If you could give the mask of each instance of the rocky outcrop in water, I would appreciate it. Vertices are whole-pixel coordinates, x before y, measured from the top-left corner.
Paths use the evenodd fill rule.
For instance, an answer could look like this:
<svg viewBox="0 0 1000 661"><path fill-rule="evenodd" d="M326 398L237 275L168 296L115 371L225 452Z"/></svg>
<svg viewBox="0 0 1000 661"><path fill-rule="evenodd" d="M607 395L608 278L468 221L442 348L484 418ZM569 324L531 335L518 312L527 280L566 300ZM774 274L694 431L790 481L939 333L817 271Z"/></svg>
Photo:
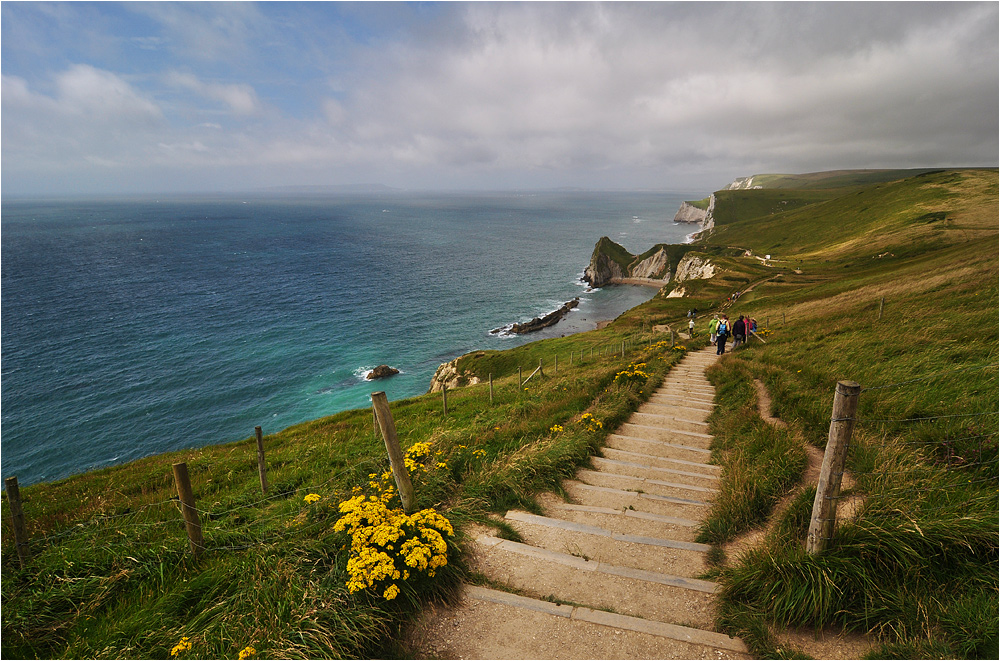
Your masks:
<svg viewBox="0 0 1000 661"><path fill-rule="evenodd" d="M566 303L558 309L541 317L535 317L530 321L523 323L515 323L510 326L494 329L490 332L494 334L505 333L522 334L537 331L555 324L559 321L571 310L579 305L579 297L578 297Z"/></svg>
<svg viewBox="0 0 1000 661"><path fill-rule="evenodd" d="M366 375L366 379L371 380L379 379L395 375L399 373L398 369L385 365L379 365Z"/></svg>
<svg viewBox="0 0 1000 661"><path fill-rule="evenodd" d="M634 257L621 246L612 241L607 237L601 237L595 246L590 263L586 268L582 279L595 289L609 283L613 280L628 277L628 265Z"/></svg>

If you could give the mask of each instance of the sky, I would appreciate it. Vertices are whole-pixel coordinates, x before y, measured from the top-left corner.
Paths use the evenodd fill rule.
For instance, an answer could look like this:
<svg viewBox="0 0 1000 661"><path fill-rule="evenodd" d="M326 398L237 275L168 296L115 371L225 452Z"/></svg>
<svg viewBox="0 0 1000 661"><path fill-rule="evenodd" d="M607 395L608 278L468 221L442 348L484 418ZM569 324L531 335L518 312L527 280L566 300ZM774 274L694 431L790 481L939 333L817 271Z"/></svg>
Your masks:
<svg viewBox="0 0 1000 661"><path fill-rule="evenodd" d="M580 188L626 190L714 191L745 175L861 168L997 166L1000 147L998 2L486 3L192 2L2 2L0 149L2 196L246 191L278 186L337 186L377 184L412 190Z"/></svg>

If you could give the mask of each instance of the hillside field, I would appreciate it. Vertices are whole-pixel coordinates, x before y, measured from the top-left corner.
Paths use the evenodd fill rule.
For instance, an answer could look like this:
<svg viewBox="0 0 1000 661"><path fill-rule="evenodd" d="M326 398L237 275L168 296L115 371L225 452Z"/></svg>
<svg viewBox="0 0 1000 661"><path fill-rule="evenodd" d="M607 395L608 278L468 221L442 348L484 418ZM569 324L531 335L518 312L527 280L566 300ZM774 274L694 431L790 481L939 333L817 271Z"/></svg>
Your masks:
<svg viewBox="0 0 1000 661"><path fill-rule="evenodd" d="M423 651L407 647L406 630L427 603L452 599L460 582L483 582L462 563L469 524L493 526L501 537L517 536L494 517L512 507L533 510L536 492L561 491L560 482L599 453L602 439L645 400L689 346L703 346L710 314L753 315L762 336L724 358L709 373L718 392L712 423L714 462L722 466L722 489L699 539L713 546L711 578L722 584L716 628L743 639L757 658L805 658L808 652L787 638L787 628L846 630L867 636L873 658L997 658L998 648L998 278L998 170L965 170L845 172L796 180L783 174L761 189L717 192L716 227L694 245L717 265L714 278L688 282L684 298L657 297L623 314L605 329L527 344L504 352L472 352L458 362L461 371L484 382L448 391L446 415L440 392L391 403L392 415L413 476L418 516L405 521L371 409L349 411L264 436L269 492L261 493L255 439L172 453L21 489L30 558L20 565L6 497L2 514L2 656L12 658L415 658ZM862 384L835 532L822 555L808 555L803 548L816 485L803 481L812 454L825 448L834 388L839 379ZM189 546L171 471L175 462L186 462L205 538L197 557ZM686 327L685 311L697 307L699 338L671 347L670 334L653 332L654 326ZM343 528L344 515L361 501L371 526L364 541ZM415 557L416 538L431 528L440 532L426 558L447 557L435 571ZM625 367L645 363L646 381L617 379ZM773 425L760 416L758 381L769 394Z"/></svg>

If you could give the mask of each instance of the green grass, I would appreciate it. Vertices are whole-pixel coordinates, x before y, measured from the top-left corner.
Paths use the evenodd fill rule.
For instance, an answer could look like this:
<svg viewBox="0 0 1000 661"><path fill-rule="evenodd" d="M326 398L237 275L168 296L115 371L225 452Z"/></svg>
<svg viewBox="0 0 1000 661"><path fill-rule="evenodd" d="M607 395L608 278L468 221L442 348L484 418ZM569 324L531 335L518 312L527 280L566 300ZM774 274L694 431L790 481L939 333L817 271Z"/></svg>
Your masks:
<svg viewBox="0 0 1000 661"><path fill-rule="evenodd" d="M768 233L783 223L782 232L803 238L795 240L816 253L803 274L786 273L780 282L767 282L732 309L772 323L768 344L752 343L713 369L722 405L714 416L718 461L723 465L724 489L702 534L718 544L745 530L764 526L774 514L768 507L791 490L794 467L785 457L760 460L750 478L764 435L771 451L781 451L790 436L824 448L835 382L847 378L863 385L847 469L852 485L844 492L858 503L852 518L840 521L826 553L808 556L803 547L814 488L800 495L777 519L764 544L721 570L720 626L745 638L757 657L781 657L770 631L773 626L836 626L871 635L878 644L872 658L995 658L997 647L997 319L996 173L933 173L852 196L878 204L886 228L877 241L897 254L891 259L856 260L856 252L810 224L835 219L835 201L817 204L810 213L792 210L776 220L750 223L737 229L762 250ZM767 428L756 416L751 379L762 379L773 398L772 412L789 424L788 432ZM924 213L935 205L956 222L933 241L909 250L906 243L926 236ZM855 215L843 221L851 247L880 227L878 213L870 219ZM986 189L974 199L955 192ZM852 198L841 209L857 210Z"/></svg>
<svg viewBox="0 0 1000 661"><path fill-rule="evenodd" d="M735 191L722 202L725 219L706 243L668 248L707 254L718 267L715 278L685 283L686 298L656 298L623 314L604 330L528 344L505 352L472 352L458 361L460 371L485 383L449 391L447 417L437 393L390 403L403 448L426 440L434 449L428 470L415 479L418 508L436 507L456 524L447 566L435 579L409 583L394 602L346 589L347 536L334 531L338 502L387 468L384 446L373 430L370 410L349 411L265 436L271 490L265 499L259 491L254 440L165 454L21 490L34 556L25 570L16 562L6 501L3 506L2 654L12 658L166 658L183 635L191 639L190 657L232 658L250 644L264 657L412 657L396 640L428 601L451 598L461 580L482 581L464 569L465 530L513 507L536 510L535 493L555 490L655 388L679 357L676 352L646 349L653 324L683 325L688 308L700 309L699 330L733 291L755 287L726 312L752 315L771 328L766 345L754 342L711 369L719 403L712 417L713 459L723 467L721 492L699 534L716 548L720 628L744 638L754 656L794 658L802 653L777 646L773 627L834 625L874 635L876 658L997 656L997 345L998 287L996 170L962 170L866 184L863 172L811 178L812 190ZM834 384L844 378L864 386L847 466L854 516L841 521L826 553L809 557L802 548L815 486L797 484L805 466L805 443L825 447ZM187 461L205 531L206 553L192 558L178 511L170 464ZM724 543L773 522L762 546L725 562ZM758 414L753 379L765 382L785 429L768 426ZM649 382L626 388L614 383L614 374L631 361L648 363ZM730 245L784 258L769 268ZM602 432L588 432L577 422L586 411L605 423ZM529 375L542 359L545 372L521 388L515 374ZM780 514L774 508L796 488L802 490ZM308 492L323 496L315 506L302 501ZM485 381L494 375L494 403Z"/></svg>
<svg viewBox="0 0 1000 661"><path fill-rule="evenodd" d="M365 593L346 592L347 535L333 531L337 504L388 467L383 442L374 434L370 410L350 411L265 436L270 496L263 498L257 476L254 440L166 454L21 490L34 556L26 569L17 567L5 502L3 545L3 655L11 657L165 657L183 636L190 637L192 657L229 658L250 644L264 657L388 657L406 654L392 643L424 602L449 598L464 575L462 530L470 523L488 523L489 514L516 507L538 510L531 496L542 490L554 490L593 454L607 432L589 432L576 422L586 410L612 430L653 390L681 354L665 349L646 349L652 337L624 321L606 330L521 347L510 356L497 354L495 370L511 359L525 366L525 377L542 357L546 373L518 388L516 375L495 377L492 407L486 384L449 391L449 414L444 417L439 393L393 402L390 406L403 448L427 440L435 451L428 471L415 478L417 508L435 507L447 514L459 531L450 551L451 563L432 581L407 581L402 595L391 603ZM175 499L170 463L187 461L204 530L206 552L192 558ZM646 361L652 374L646 386L618 387L613 376L629 361ZM324 499L314 506L302 501L306 493L318 493ZM620 354L622 341L628 344L624 361ZM568 351L579 356L570 366ZM561 354L557 372L552 358Z"/></svg>

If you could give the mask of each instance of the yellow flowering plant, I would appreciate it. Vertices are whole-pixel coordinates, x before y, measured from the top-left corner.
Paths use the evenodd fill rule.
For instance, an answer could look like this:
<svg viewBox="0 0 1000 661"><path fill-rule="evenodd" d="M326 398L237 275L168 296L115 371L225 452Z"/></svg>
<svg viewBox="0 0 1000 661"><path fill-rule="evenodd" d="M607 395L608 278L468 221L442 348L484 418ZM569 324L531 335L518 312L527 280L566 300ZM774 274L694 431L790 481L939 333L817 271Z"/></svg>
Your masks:
<svg viewBox="0 0 1000 661"><path fill-rule="evenodd" d="M408 515L401 508L389 505L396 497L392 471L388 470L380 474L369 474L369 485L376 495L367 495L360 489L355 489L353 497L339 504L340 517L333 528L338 532L347 532L351 537L350 552L347 564L349 592L355 592L370 589L390 601L398 596L403 582L420 577L434 578L437 570L447 564L447 543L445 538L454 534L450 521L433 509L425 509ZM431 444L419 441L404 452L404 464L413 479L429 471L428 460L431 456ZM433 469L448 469L448 463L436 460L438 453L433 460Z"/></svg>
<svg viewBox="0 0 1000 661"><path fill-rule="evenodd" d="M181 656L192 648L189 637L186 636L181 638L179 642L171 649L170 656L174 658Z"/></svg>
<svg viewBox="0 0 1000 661"><path fill-rule="evenodd" d="M252 646L247 646L239 652L238 657L240 661L254 657L257 653L257 650Z"/></svg>
<svg viewBox="0 0 1000 661"><path fill-rule="evenodd" d="M649 375L646 371L646 363L633 363L623 370L617 373L614 379L615 384L627 386L633 384L644 384Z"/></svg>
<svg viewBox="0 0 1000 661"><path fill-rule="evenodd" d="M434 577L437 570L447 564L447 543L444 537L455 534L450 521L433 509L424 509L408 516L401 508L390 508L388 502L394 494L387 492L380 496L359 495L341 503L339 509L342 515L335 525L335 532L347 531L351 536L350 554L347 565L349 578L347 586L351 593L370 588L390 601L398 596L402 582L419 575Z"/></svg>
<svg viewBox="0 0 1000 661"><path fill-rule="evenodd" d="M603 429L603 425L601 421L589 413L584 413L581 417L580 424L583 425L588 432L595 432Z"/></svg>

